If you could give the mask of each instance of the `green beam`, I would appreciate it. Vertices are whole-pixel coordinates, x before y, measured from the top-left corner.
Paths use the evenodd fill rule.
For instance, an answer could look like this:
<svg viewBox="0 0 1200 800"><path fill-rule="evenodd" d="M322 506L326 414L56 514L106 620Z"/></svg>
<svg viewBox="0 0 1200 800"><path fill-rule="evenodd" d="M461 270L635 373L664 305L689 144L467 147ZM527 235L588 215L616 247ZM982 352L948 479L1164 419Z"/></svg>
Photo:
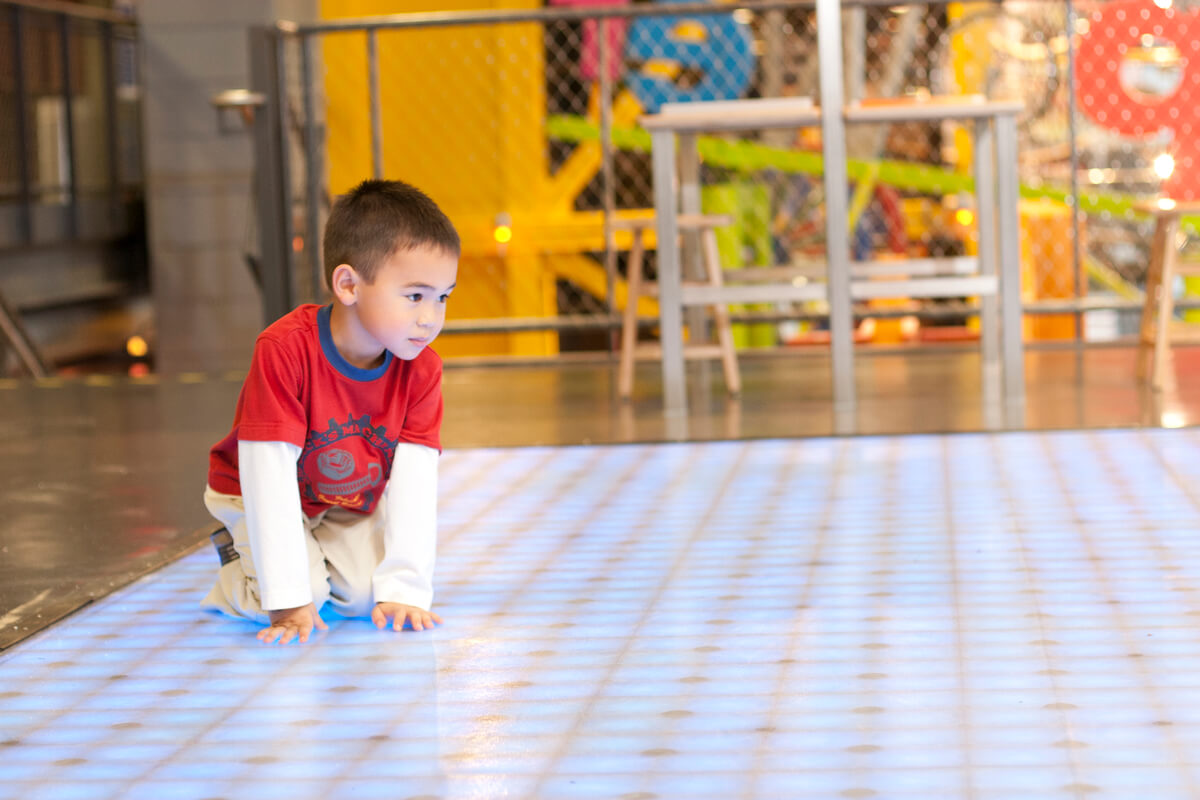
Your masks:
<svg viewBox="0 0 1200 800"><path fill-rule="evenodd" d="M787 173L819 176L823 174L823 159L820 153L767 146L753 142L700 135L697 139L697 148L703 161L711 165L744 172L774 170ZM867 161L850 159L847 163L848 177L855 180L872 177L899 190L924 194L941 195L974 192L974 178L941 167L891 160ZM1120 193L1087 192L1080 195L1079 206L1087 214L1125 218L1142 215L1134 210L1134 204L1143 198ZM576 143L599 140L599 127L583 117L574 115L550 115L546 121L547 134L552 138ZM613 144L620 149L650 153L651 135L642 128L613 128L612 133ZM1020 196L1024 198L1045 198L1069 205L1069 190L1051 186L1033 187L1021 184ZM1185 226L1200 230L1200 215L1187 215L1181 219Z"/></svg>

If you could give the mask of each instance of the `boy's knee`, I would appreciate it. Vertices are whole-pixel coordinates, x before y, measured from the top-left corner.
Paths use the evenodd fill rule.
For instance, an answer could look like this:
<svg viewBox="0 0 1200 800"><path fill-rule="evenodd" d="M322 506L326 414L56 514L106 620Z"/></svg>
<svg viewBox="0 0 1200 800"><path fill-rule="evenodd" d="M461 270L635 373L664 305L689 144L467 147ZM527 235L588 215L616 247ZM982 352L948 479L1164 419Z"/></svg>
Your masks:
<svg viewBox="0 0 1200 800"><path fill-rule="evenodd" d="M331 600L331 592L328 580L321 581L313 581L311 585L312 601L314 608L319 612L324 605Z"/></svg>
<svg viewBox="0 0 1200 800"><path fill-rule="evenodd" d="M332 600L340 613L344 616L355 617L368 617L373 609L374 603L372 581L368 580L361 582L351 583L340 588L338 595L333 596Z"/></svg>

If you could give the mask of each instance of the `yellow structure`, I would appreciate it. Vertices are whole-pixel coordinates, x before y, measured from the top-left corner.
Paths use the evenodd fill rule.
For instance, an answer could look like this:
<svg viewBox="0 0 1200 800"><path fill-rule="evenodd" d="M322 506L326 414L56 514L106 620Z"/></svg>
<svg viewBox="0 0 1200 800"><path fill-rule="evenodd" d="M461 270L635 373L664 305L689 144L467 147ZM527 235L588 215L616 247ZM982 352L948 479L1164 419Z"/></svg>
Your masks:
<svg viewBox="0 0 1200 800"><path fill-rule="evenodd" d="M1072 275L1074 237L1072 229L1072 210L1065 204L1046 199L1022 199L1018 205L1021 231L1022 298L1026 301L1076 298L1076 277ZM1076 339L1075 314L1065 314L1025 315L1024 330L1027 339ZM1087 280L1081 263L1078 281L1080 296L1086 294ZM1086 252L1086 247L1080 241L1080 249Z"/></svg>
<svg viewBox="0 0 1200 800"><path fill-rule="evenodd" d="M542 25L533 22L498 25L432 27L378 32L384 176L409 181L430 195L452 218L464 242L458 286L449 310L450 320L501 317L543 317L557 315L556 280L561 276L601 298L607 295L605 269L585 253L605 251L602 213L575 211L576 197L596 175L602 162L599 143L581 143L555 174L549 172L544 122L546 73ZM327 157L330 191L339 194L373 173L366 33L324 35L321 41L327 111ZM323 0L320 13L328 20L422 11L541 8L541 3L530 0L417 2L413 0ZM445 355L551 355L558 352L557 333L533 332L461 335L442 339L438 350ZM613 125L632 125L641 108L627 93L614 101ZM512 235L506 243L496 236L498 224L508 224ZM617 306L624 306L624 285L617 287ZM627 248L627 231L615 243ZM649 302L641 313L658 313Z"/></svg>

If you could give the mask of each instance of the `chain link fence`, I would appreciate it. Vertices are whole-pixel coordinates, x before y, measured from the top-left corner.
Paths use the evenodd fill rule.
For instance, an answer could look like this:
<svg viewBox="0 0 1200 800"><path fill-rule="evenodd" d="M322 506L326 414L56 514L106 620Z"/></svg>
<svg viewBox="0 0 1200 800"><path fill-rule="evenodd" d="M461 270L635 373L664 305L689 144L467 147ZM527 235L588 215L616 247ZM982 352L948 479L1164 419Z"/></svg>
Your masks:
<svg viewBox="0 0 1200 800"><path fill-rule="evenodd" d="M323 298L318 236L331 198L370 175L404 179L428 191L454 219L465 241L459 284L439 350L450 357L548 356L610 350L624 303L630 238L606 221L653 214L649 138L637 120L668 102L767 97L819 97L815 8L811 3L765 3L748 6L558 0L540 10L336 20L280 30L281 133L286 140L288 258L298 300ZM909 96L978 94L1025 103L1019 120L1020 232L1026 342L1119 339L1136 329L1153 222L1133 209L1138 200L1164 193L1189 199L1200 164L1191 154L1200 102L1200 59L1192 58L1194 3L1162 7L1149 0L1082 3L1009 2L847 6L842 13L845 92L851 102L892 102ZM973 254L978 244L969 128L949 121L848 127L851 250L859 260ZM825 247L820 128L701 137L703 208L735 218L718 236L724 268L819 262ZM859 342L930 342L976 337L976 301L961 299L871 301L854 307ZM733 307L739 347L774 347L827 342L823 302ZM639 305L652 336L653 303ZM1118 52L1102 45L1115 37L1123 42Z"/></svg>

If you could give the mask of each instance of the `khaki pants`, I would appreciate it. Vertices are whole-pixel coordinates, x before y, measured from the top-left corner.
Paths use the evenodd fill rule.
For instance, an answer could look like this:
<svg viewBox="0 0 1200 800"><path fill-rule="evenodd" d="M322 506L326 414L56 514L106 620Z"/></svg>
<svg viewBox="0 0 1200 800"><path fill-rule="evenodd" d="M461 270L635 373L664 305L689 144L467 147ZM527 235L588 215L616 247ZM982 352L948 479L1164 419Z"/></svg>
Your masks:
<svg viewBox="0 0 1200 800"><path fill-rule="evenodd" d="M384 496L371 515L365 515L334 507L314 517L305 517L309 572L313 603L318 610L327 602L342 616L369 617L374 605L372 577L384 554ZM261 606L242 497L220 493L208 486L204 498L206 507L230 532L239 558L221 567L215 585L201 603L202 607L221 611L229 615L266 623L270 620Z"/></svg>

